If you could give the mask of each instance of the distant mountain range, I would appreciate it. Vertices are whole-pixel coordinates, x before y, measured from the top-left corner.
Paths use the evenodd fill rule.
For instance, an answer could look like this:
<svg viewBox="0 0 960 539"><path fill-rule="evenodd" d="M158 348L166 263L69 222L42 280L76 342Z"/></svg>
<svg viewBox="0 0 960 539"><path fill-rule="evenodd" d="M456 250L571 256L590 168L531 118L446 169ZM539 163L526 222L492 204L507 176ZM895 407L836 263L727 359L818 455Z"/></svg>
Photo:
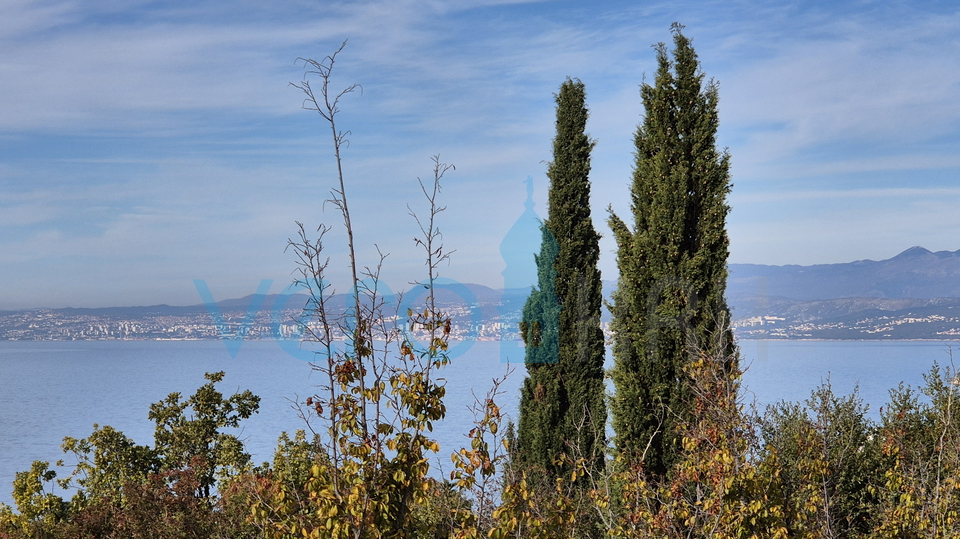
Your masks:
<svg viewBox="0 0 960 539"><path fill-rule="evenodd" d="M864 260L839 264L770 266L747 264L730 264L727 295L740 338L901 339L955 339L960 337L960 251L933 252L921 247L913 247L892 258L880 261Z"/></svg>
<svg viewBox="0 0 960 539"><path fill-rule="evenodd" d="M953 252L946 251L932 252L922 247L912 247L892 258L880 261L864 260L846 263L800 266L796 265L774 266L747 264L729 264L728 298L748 296L782 297L798 300L818 300L853 297L898 299L907 298L925 298L960 297L960 250Z"/></svg>
<svg viewBox="0 0 960 539"><path fill-rule="evenodd" d="M209 312L207 306L202 303L183 306L174 306L163 304L143 306L106 307L84 308L33 309L9 311L0 311L0 316L39 311L60 313L72 315L107 316L126 316L130 317L149 316L173 316L190 315ZM509 305L519 303L520 308L531 290L523 289L496 290L482 285L466 283L464 287L480 305L498 304L504 302ZM217 300L217 307L222 312L245 312L251 304L254 295L248 295L238 298ZM308 299L307 294L295 294L284 299L284 310L301 308ZM328 305L335 311L344 307L351 296L344 293L338 293L328 298ZM461 297L445 289L438 289L438 301L443 304L463 303ZM259 311L272 311L274 304L281 295L268 293L263 300ZM384 298L389 304L395 302L395 297L391 295Z"/></svg>
<svg viewBox="0 0 960 539"><path fill-rule="evenodd" d="M913 247L892 258L880 261L864 260L839 264L773 266L750 264L730 264L727 296L737 331L741 338L925 338L946 339L960 336L960 250L935 252L919 247ZM196 328L191 334L216 334L202 326L211 320L207 307L200 303L190 306L147 306L0 312L0 338L65 338L82 330L85 338L97 338L101 335L131 335L130 322L149 320L149 332L141 328L136 331L150 336L166 334L163 326L175 317L181 326L186 319ZM472 295L487 321L500 320L512 326L518 318L529 289L496 290L482 285L466 284L456 292L438 289L438 304L463 311L464 301L459 294ZM224 315L243 316L251 304L253 296L217 301L217 307ZM267 322L279 295L265 296L258 318ZM343 310L350 298L345 294L338 294L330 298L328 306L335 312ZM284 310L298 309L306 303L306 295L297 295L286 299ZM604 281L604 294L607 299L615 286L615 282ZM74 333L64 333L65 319L75 329ZM602 320L608 322L611 315L604 309Z"/></svg>

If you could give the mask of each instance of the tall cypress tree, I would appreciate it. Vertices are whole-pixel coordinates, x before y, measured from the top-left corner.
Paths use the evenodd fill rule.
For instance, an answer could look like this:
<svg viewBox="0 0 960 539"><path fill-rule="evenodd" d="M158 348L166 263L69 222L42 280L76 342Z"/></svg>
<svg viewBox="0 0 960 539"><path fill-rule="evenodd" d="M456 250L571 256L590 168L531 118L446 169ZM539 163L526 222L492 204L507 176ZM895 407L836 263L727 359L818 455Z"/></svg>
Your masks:
<svg viewBox="0 0 960 539"><path fill-rule="evenodd" d="M585 132L588 115L583 82L567 79L556 96L557 114L553 156L547 174L550 180L548 218L543 225L543 243L537 260L539 285L525 304L521 328L527 346L525 359L528 375L521 390L520 415L516 453L521 465L531 465L555 475L563 471L554 464L563 452L571 458L584 457L598 470L604 465L606 411L604 401L604 342L600 326L601 280L597 264L599 256L599 235L593 226L590 213L590 154L594 144Z"/></svg>
<svg viewBox="0 0 960 539"><path fill-rule="evenodd" d="M693 413L683 367L694 347L718 341L729 359L734 357L733 339L722 323L730 317L724 294L727 274L728 240L724 224L729 207L724 199L731 189L728 152L716 148L718 87L712 80L705 83L694 48L677 23L672 28L675 47L671 56L662 42L657 47L658 68L654 85L644 84L640 90L646 114L635 135L636 155L631 193L634 224L632 230L612 211L609 222L618 246L619 286L614 295L613 319L615 364L612 374L616 390L612 408L617 451L629 459L643 458L645 470L663 476L680 448L674 426Z"/></svg>

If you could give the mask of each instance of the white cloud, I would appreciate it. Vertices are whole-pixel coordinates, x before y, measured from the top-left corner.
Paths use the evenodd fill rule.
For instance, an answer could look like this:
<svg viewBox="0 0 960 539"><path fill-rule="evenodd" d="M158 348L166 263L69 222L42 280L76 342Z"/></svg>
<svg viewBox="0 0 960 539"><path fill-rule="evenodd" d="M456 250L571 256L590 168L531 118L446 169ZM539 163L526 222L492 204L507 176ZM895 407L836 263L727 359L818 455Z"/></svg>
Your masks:
<svg viewBox="0 0 960 539"><path fill-rule="evenodd" d="M775 162L794 157L803 150L840 144L855 151L858 145L865 147L880 144L891 151L932 141L940 136L955 133L960 125L960 104L955 98L960 87L960 74L947 59L960 57L960 15L919 17L894 26L872 21L846 21L823 37L785 40L772 57L759 62L752 62L727 74L722 89L721 109L726 128L744 133L746 157L756 162ZM929 39L931 32L941 37L934 42Z"/></svg>
<svg viewBox="0 0 960 539"><path fill-rule="evenodd" d="M345 160L364 256L371 256L374 242L393 252L387 266L401 283L416 277L422 263L408 247L414 231L405 207L419 201L415 178L430 176L429 156L436 154L459 167L446 181L444 227L450 247L459 249L447 276L498 285L500 276L499 242L522 210L525 176L537 178L537 212L546 216L544 162L550 158L555 90L567 75L587 83L591 135L599 140L593 159L594 225L606 235L604 208L612 201L622 216L628 215L632 138L642 110L637 86L655 67L650 43L669 40L669 22L686 22L707 74L721 79L721 143L732 146L735 185L731 233L736 256L758 262L842 256L866 222L868 237L911 238L907 246L960 231L939 205L937 231L923 230L935 221L894 208L895 219L874 219L866 206L861 213L818 209L826 202L956 199L953 189L928 190L923 171L946 173L959 166L955 137L960 111L954 99L960 78L951 68L957 55L958 17L913 14L897 19L771 4L702 2L597 8L546 2L526 7L507 2L299 2L279 7L246 0L239 3L203 2L173 8L122 2L103 4L6 2L0 9L0 135L28 151L2 153L0 195L0 265L31 268L19 279L72 278L81 288L123 271L112 283L129 287L120 298L159 296L174 288L194 294L180 282L198 277L218 279L237 295L247 294L260 278L286 278L292 265L281 253L294 221L340 223L334 212L318 210L333 183L328 134L321 120L298 109L299 95L285 84L301 75L295 56L322 57L349 37L333 84L363 83L364 93L344 100L340 128L353 131ZM823 186L833 176L894 173L881 187L864 180L837 179L834 190ZM614 273L611 238L604 238L604 277ZM51 144L69 155L44 153ZM138 290L146 278L157 290Z"/></svg>
<svg viewBox="0 0 960 539"><path fill-rule="evenodd" d="M19 38L56 27L76 19L77 4L73 2L45 2L30 0L7 0L0 4L0 42L12 39Z"/></svg>

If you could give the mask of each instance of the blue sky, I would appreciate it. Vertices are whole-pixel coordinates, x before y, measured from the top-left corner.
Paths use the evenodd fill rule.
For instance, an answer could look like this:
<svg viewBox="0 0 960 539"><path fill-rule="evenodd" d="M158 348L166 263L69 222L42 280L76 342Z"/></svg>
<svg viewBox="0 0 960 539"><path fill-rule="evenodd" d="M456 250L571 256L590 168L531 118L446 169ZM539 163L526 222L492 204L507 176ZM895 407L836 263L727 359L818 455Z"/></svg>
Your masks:
<svg viewBox="0 0 960 539"><path fill-rule="evenodd" d="M203 0L190 2L4 0L0 13L0 309L44 307L199 303L192 279L205 279L217 299L253 294L261 279L274 279L277 293L292 279L293 256L283 250L297 222L330 224L331 281L341 282L346 267L339 216L323 204L335 179L327 128L316 115L300 109L301 95L287 83L302 79L297 57L323 58L348 38L333 78L337 85L361 84L364 91L344 98L339 126L352 133L344 162L362 259L372 265L375 244L388 253L384 279L397 289L421 276L422 262L412 240L416 230L406 207L423 208L416 177L430 177L432 154L458 167L446 178L441 225L448 248L458 250L441 274L460 281L502 287L499 243L523 209L526 176L535 178L537 211L545 216L546 170L553 135L554 93L567 75L585 82L591 114L588 130L594 139L592 200L596 227L604 234L603 278L615 280L615 259L606 222L606 206L628 215L633 133L642 115L638 86L656 68L652 43L670 40L669 24L679 20L692 38L706 74L720 81L721 144L732 154L731 263L807 264L888 258L915 244L937 250L960 250L960 11L950 2L676 2L544 2L460 1L279 2Z"/></svg>

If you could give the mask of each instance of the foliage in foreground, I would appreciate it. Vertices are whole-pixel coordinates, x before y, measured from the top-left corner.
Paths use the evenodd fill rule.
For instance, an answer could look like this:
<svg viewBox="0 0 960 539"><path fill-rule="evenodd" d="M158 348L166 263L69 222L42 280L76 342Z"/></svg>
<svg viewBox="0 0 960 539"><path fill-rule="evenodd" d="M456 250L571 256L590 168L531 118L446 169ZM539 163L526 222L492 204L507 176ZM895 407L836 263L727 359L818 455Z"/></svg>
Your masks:
<svg viewBox="0 0 960 539"><path fill-rule="evenodd" d="M612 316L614 367L611 374L616 390L610 404L617 451L629 459L643 456L648 472L665 477L680 449L679 425L692 419L692 393L684 382L684 366L690 358L689 341L707 342L716 333L719 320L730 320L724 294L727 277L728 239L725 224L729 208L725 199L730 190L729 153L717 147L718 115L718 86L713 80L706 81L690 39L682 33L682 25L673 25L674 51L668 51L664 43L656 46L658 66L653 84L642 84L641 91L645 114L635 136L635 160L631 190L632 227L611 211L609 223L617 244L618 286L613 296ZM726 334L725 357L734 361L732 334Z"/></svg>
<svg viewBox="0 0 960 539"><path fill-rule="evenodd" d="M379 455L362 445L334 469L329 439L282 434L272 463L253 468L235 439L221 433L211 436L198 424L229 426L255 408L255 398L246 392L226 398L213 388L219 373L185 402L173 395L164 402L182 411L168 432L191 451L170 452L171 445L140 446L109 427L97 428L88 439L66 439L64 447L78 456L75 475L60 484L76 483L78 491L69 501L54 493L55 475L46 462L36 462L29 471L18 473L13 487L17 510L0 506L0 537L207 538L245 537L552 538L556 537L681 538L951 538L960 536L960 434L955 370L934 365L919 393L903 386L893 391L879 422L871 421L857 395L836 396L828 384L816 390L806 403L779 403L758 417L741 404L738 373L727 359L702 349L683 370L694 393L694 419L681 423L682 450L665 480L647 472L642 461L613 461L600 473L583 460L566 459L562 466L570 471L549 484L535 481L511 465L496 383L490 394L478 400L468 446L453 453L454 468L448 481L430 476L427 458L412 459L403 450ZM399 385L394 395L414 403L418 390ZM197 408L200 395L211 407L203 414ZM407 410L400 419L416 422ZM404 486L412 493L402 500Z"/></svg>
<svg viewBox="0 0 960 539"><path fill-rule="evenodd" d="M224 377L224 372L205 374L208 381L186 400L177 392L150 407L149 417L156 425L154 447L139 445L112 427L95 425L92 435L84 439L64 438L62 449L76 458L74 472L60 481L48 462L35 461L29 471L17 472L12 496L20 513L0 504L0 537L93 537L116 538L186 537L246 537L252 530L245 522L245 515L232 504L231 482L250 469L250 459L236 435L224 433L221 429L234 427L258 411L260 399L248 390L225 398L215 387ZM76 492L69 501L54 493L54 487L66 490L76 487Z"/></svg>
<svg viewBox="0 0 960 539"><path fill-rule="evenodd" d="M526 344L525 357L527 376L521 389L516 459L530 473L541 472L549 479L570 471L555 467L554 458L563 452L583 456L597 472L604 468L606 410L604 399L604 339L600 326L601 302L601 279L597 265L599 257L599 235L594 228L590 213L590 154L594 144L585 132L588 116L584 83L567 78L556 97L556 135L553 142L553 158L546 173L550 179L548 219L543 223L541 252L536 258L538 273L538 288L532 291L524 307L520 330Z"/></svg>

